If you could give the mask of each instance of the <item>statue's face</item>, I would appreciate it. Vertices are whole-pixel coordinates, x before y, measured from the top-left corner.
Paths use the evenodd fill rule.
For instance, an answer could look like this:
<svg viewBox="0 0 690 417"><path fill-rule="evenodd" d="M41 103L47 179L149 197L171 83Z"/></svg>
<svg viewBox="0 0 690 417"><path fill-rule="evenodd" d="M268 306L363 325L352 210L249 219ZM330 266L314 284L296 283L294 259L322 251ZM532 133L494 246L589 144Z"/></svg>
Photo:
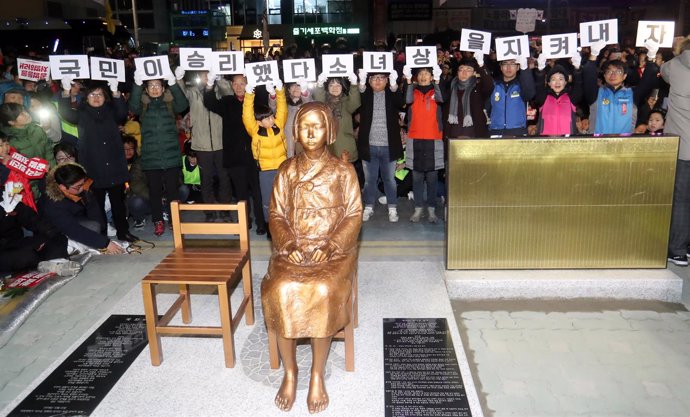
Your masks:
<svg viewBox="0 0 690 417"><path fill-rule="evenodd" d="M305 151L315 151L325 147L327 143L328 135L328 127L325 119L321 112L317 111L308 111L297 121L298 125L298 141L303 147Z"/></svg>

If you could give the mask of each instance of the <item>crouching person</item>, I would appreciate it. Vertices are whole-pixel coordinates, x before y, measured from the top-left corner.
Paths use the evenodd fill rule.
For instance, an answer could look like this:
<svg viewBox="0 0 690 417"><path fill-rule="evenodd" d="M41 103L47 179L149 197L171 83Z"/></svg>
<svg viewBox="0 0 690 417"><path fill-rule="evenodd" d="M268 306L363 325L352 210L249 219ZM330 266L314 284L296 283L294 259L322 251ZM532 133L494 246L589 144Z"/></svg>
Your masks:
<svg viewBox="0 0 690 417"><path fill-rule="evenodd" d="M41 197L42 201L40 206L48 220L70 239L79 243L107 254L119 254L124 253L124 249L105 235L106 225L106 220L94 194L89 190L93 180L88 178L86 172L82 166L74 163L67 163L57 167L50 172L46 181L46 193Z"/></svg>

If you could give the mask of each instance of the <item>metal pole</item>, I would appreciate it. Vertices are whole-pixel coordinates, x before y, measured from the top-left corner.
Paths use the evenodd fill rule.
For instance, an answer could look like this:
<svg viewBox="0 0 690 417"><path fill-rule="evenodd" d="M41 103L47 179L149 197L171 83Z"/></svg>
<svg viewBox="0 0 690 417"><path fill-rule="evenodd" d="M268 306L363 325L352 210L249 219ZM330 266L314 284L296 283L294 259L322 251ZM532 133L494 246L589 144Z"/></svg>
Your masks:
<svg viewBox="0 0 690 417"><path fill-rule="evenodd" d="M134 30L135 43L135 47L138 48L140 44L139 39L138 14L137 16L136 0L131 0L132 2L132 11Z"/></svg>

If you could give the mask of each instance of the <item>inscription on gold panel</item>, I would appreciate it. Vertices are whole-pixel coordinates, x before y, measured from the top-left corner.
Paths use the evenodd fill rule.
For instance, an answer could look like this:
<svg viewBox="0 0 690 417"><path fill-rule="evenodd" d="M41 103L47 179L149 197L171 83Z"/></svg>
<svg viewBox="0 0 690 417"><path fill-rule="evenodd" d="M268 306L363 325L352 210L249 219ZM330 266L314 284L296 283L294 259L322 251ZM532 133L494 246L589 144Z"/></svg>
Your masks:
<svg viewBox="0 0 690 417"><path fill-rule="evenodd" d="M447 268L452 269L661 268L665 268L678 144L678 136L648 137L484 139L458 139L449 141Z"/></svg>

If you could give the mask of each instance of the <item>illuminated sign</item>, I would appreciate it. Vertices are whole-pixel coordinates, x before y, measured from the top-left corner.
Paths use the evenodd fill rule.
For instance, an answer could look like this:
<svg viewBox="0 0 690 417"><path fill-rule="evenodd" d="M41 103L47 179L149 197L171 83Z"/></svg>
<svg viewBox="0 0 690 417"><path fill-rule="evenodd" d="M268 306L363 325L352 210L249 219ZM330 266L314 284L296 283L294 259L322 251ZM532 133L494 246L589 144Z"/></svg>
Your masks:
<svg viewBox="0 0 690 417"><path fill-rule="evenodd" d="M298 26L293 28L293 36L305 36L340 35L356 35L360 34L360 28L348 28L340 26L316 27L312 27Z"/></svg>

